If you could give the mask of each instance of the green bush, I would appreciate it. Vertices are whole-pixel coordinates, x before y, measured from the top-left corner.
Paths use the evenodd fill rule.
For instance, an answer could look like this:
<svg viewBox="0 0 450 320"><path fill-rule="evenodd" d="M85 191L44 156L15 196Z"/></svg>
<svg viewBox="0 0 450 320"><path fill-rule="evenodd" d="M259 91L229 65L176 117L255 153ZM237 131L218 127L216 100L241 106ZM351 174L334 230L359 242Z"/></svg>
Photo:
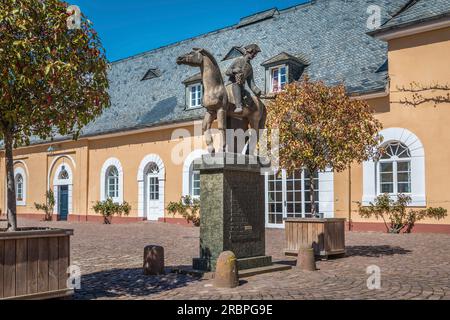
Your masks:
<svg viewBox="0 0 450 320"><path fill-rule="evenodd" d="M388 233L400 233L403 229L406 234L411 232L416 222L425 219L425 218L442 219L447 216L447 210L441 207L435 208L430 207L426 209L415 210L411 209L407 212L407 207L411 202L411 197L403 194L398 194L396 200L392 199L388 194L382 194L375 199L375 203L370 202L369 206L364 206L360 203L358 203L360 217L366 218L374 217L377 219L382 218L386 227Z"/></svg>
<svg viewBox="0 0 450 320"><path fill-rule="evenodd" d="M113 202L111 198L106 199L108 200L102 201L97 201L95 205L91 208L98 214L102 215L104 219L104 224L111 224L111 220L114 215L121 216L123 214L128 216L131 209L131 205L125 201L121 204Z"/></svg>
<svg viewBox="0 0 450 320"><path fill-rule="evenodd" d="M46 202L43 204L34 203L36 209L44 211L45 215L44 217L44 221L52 221L52 218L54 210L55 202L54 193L50 188L46 193Z"/></svg>
<svg viewBox="0 0 450 320"><path fill-rule="evenodd" d="M167 207L168 212L172 213L173 215L178 214L185 218L188 222L192 222L196 226L200 226L200 218L199 214L200 208L200 200L191 197L187 195L183 197L177 202L170 202Z"/></svg>

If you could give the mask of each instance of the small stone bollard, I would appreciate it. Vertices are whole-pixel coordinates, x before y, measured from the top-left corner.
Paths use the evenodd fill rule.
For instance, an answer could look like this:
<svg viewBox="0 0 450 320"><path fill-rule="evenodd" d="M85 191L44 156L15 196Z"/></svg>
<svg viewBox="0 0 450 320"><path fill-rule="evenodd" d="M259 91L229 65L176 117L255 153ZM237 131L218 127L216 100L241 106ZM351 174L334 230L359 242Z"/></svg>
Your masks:
<svg viewBox="0 0 450 320"><path fill-rule="evenodd" d="M149 245L144 248L144 258L143 271L145 275L160 275L165 273L164 268L164 248L161 246L153 245Z"/></svg>
<svg viewBox="0 0 450 320"><path fill-rule="evenodd" d="M302 246L299 250L297 258L297 268L298 268L305 271L315 271L316 269L314 250L312 247L306 246Z"/></svg>
<svg viewBox="0 0 450 320"><path fill-rule="evenodd" d="M229 251L223 251L219 256L217 260L216 266L216 270L214 276L214 286L221 288L233 288L238 286L239 282L238 277L237 260L233 252Z"/></svg>

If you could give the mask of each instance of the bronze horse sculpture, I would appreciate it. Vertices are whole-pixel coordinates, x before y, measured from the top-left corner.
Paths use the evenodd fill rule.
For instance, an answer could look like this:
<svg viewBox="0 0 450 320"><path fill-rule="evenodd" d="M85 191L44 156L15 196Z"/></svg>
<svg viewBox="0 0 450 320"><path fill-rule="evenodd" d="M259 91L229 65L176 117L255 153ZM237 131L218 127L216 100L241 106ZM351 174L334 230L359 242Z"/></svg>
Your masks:
<svg viewBox="0 0 450 320"><path fill-rule="evenodd" d="M248 99L242 113L233 113L235 107L231 86L225 86L219 66L213 55L205 49L194 48L192 51L177 58L177 63L200 68L203 87L203 99L202 104L207 110L203 120L202 127L209 153L215 153L212 136L210 130L215 119L218 119L218 128L221 134L222 140L221 152L226 152L226 138L227 120L239 119L239 125L233 124L230 129L242 129L245 131L249 128L254 129L258 138L259 129L265 129L266 113L266 108L261 99L253 95ZM234 123L230 120L229 123Z"/></svg>

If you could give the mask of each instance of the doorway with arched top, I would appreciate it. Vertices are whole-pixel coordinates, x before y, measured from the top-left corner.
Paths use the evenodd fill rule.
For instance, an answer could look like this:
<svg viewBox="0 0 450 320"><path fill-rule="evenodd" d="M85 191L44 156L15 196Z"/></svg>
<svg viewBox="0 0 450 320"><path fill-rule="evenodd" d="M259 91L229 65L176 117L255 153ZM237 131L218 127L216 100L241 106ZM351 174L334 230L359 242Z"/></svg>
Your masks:
<svg viewBox="0 0 450 320"><path fill-rule="evenodd" d="M63 221L67 221L71 210L72 181L72 172L70 167L67 164L63 163L56 168L53 183L53 188L55 199L55 207L57 214L58 220Z"/></svg>

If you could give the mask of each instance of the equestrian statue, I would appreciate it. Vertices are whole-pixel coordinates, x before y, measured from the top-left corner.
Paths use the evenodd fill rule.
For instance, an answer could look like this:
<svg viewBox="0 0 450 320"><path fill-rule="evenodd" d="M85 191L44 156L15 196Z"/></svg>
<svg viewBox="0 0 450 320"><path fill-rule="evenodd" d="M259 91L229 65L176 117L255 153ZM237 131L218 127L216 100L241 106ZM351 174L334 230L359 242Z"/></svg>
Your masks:
<svg viewBox="0 0 450 320"><path fill-rule="evenodd" d="M245 47L245 54L241 57L236 58L225 73L228 78L228 83L225 85L218 63L211 53L204 49L195 48L190 52L177 58L177 63L200 68L203 87L203 99L202 104L207 110L204 117L202 127L209 153L215 153L212 136L210 130L215 119L217 119L218 123L218 128L222 137L222 152L226 152L226 134L227 124L230 129L241 129L245 131L248 129L254 129L258 139L259 129L265 129L266 113L266 108L264 103L262 102L261 91L255 84L251 62L261 50L256 44L252 44ZM253 94L246 90L245 85L246 83Z"/></svg>

